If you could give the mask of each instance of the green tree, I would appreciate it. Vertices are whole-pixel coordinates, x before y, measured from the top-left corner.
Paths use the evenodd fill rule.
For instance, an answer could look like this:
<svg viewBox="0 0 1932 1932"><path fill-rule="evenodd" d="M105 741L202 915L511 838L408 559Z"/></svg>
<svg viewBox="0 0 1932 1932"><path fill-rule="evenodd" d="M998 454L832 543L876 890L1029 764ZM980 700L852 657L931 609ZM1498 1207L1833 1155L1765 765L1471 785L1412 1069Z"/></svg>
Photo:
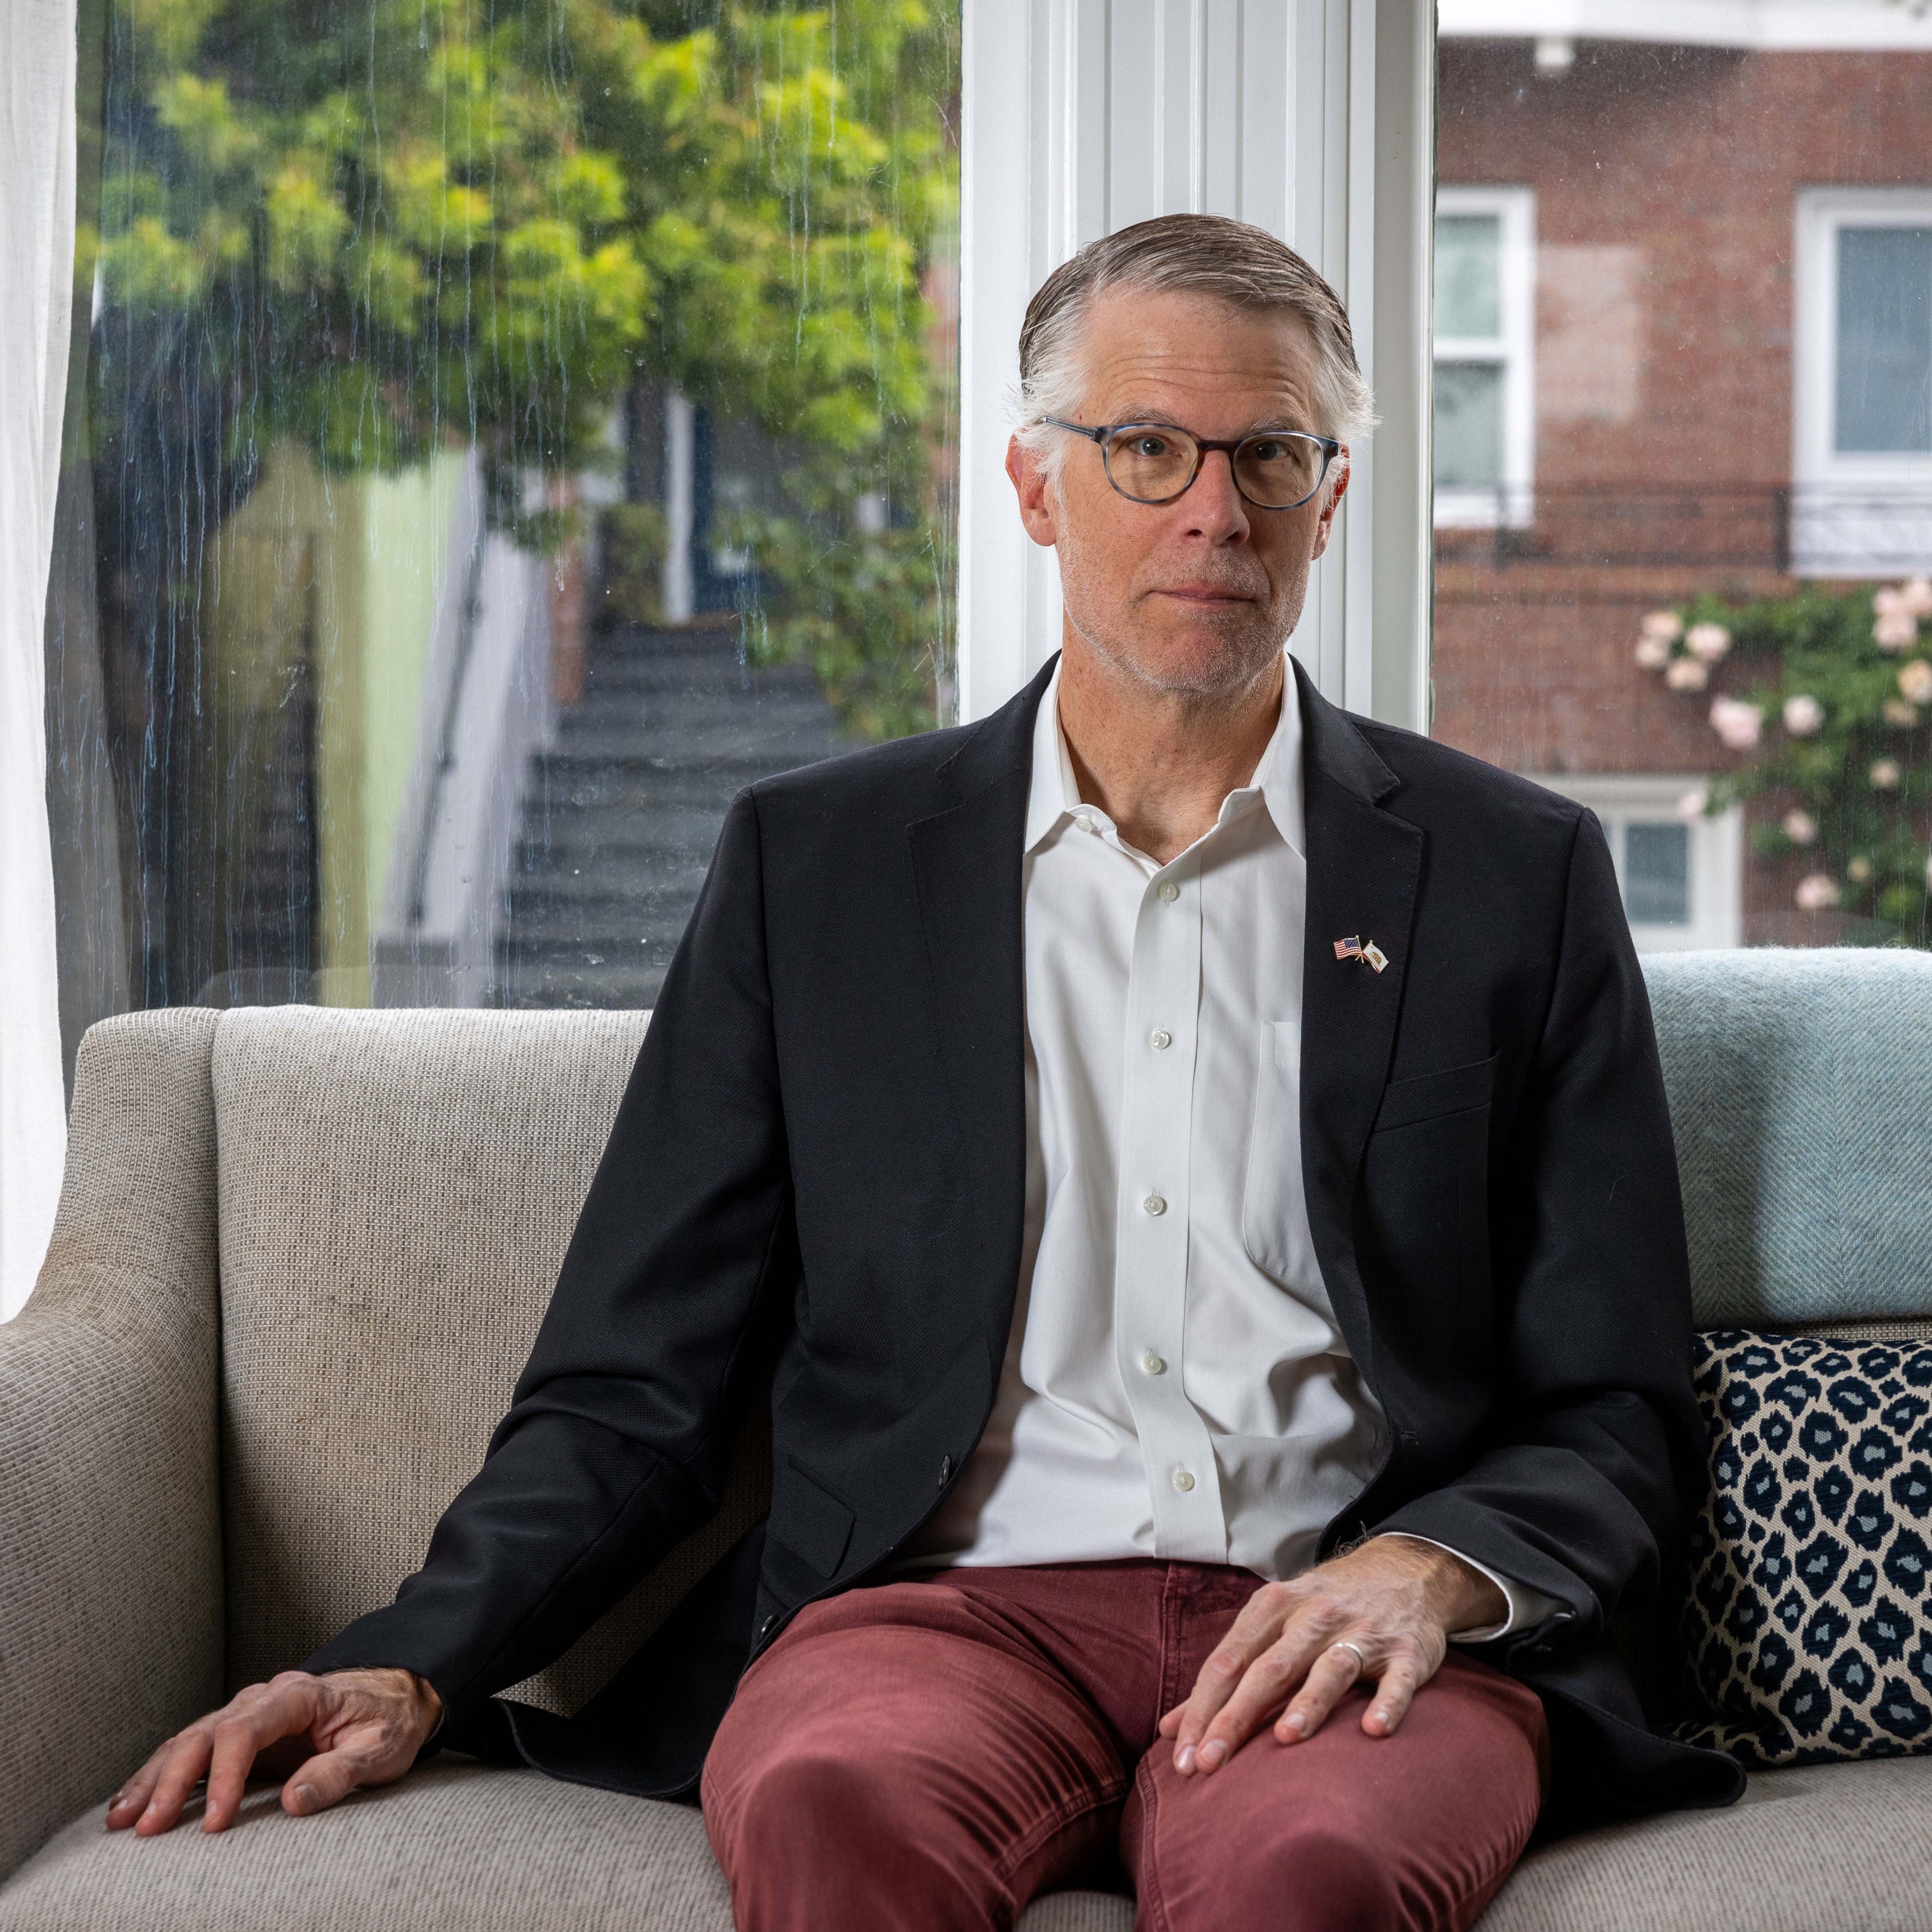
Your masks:
<svg viewBox="0 0 1932 1932"><path fill-rule="evenodd" d="M945 117L956 68L956 5L908 0L841 0L835 8L615 0L116 0L115 70L127 83L110 100L100 224L82 232L80 268L128 324L192 346L196 388L221 410L221 446L231 458L292 440L335 469L393 468L454 437L482 447L514 520L530 472L559 473L598 460L610 408L634 380L673 382L698 402L756 420L784 454L784 493L816 542L763 546L783 599L823 602L826 568L862 492L903 505L894 544L932 553L926 436L934 411L922 278L957 190ZM903 627L866 648L924 662L944 631L944 603L899 601Z"/></svg>

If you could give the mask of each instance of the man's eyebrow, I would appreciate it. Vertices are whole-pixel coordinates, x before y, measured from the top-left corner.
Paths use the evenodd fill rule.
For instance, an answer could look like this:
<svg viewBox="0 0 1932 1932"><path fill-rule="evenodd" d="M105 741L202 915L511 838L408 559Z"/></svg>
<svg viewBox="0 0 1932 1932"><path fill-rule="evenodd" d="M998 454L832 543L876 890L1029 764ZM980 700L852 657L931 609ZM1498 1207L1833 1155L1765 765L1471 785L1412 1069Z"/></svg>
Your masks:
<svg viewBox="0 0 1932 1932"><path fill-rule="evenodd" d="M1148 423L1190 429L1192 434L1192 426L1180 421L1173 415L1160 409L1129 404L1108 418L1116 424ZM1249 427L1240 432L1240 438L1270 432L1291 432L1313 434L1304 424L1286 415L1276 413L1253 418Z"/></svg>

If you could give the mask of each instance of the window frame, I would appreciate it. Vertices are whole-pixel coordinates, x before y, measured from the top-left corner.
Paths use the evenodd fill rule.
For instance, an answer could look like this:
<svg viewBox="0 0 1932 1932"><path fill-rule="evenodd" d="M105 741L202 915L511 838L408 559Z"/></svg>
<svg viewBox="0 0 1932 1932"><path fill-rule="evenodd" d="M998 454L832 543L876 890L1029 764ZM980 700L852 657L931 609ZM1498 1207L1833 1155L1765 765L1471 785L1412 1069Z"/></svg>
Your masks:
<svg viewBox="0 0 1932 1932"><path fill-rule="evenodd" d="M1708 784L1708 774L1600 773L1530 774L1534 782L1589 808L1601 822L1616 870L1620 895L1625 887L1626 832L1632 823L1682 825L1688 833L1690 919L1683 925L1630 921L1632 940L1639 953L1738 947L1743 942L1744 842L1742 808L1734 806L1714 816L1684 820L1678 808L1684 796Z"/></svg>
<svg viewBox="0 0 1932 1932"><path fill-rule="evenodd" d="M1799 577L1876 578L1932 567L1932 452L1840 452L1834 448L1838 252L1838 237L1848 228L1932 228L1932 183L1915 186L1808 188L1798 191L1794 213L1793 274L1792 569ZM1842 510L1832 502L1874 491L1896 493L1902 515L1869 517L1866 539L1846 538Z"/></svg>
<svg viewBox="0 0 1932 1932"><path fill-rule="evenodd" d="M1520 528L1533 523L1535 442L1534 400L1536 198L1534 189L1521 184L1438 184L1436 196L1435 216L1495 215L1499 220L1498 282L1499 333L1493 338L1454 338L1438 334L1431 315L1432 376L1445 363L1492 363L1503 370L1502 480L1500 490L1434 488L1433 523L1436 528Z"/></svg>

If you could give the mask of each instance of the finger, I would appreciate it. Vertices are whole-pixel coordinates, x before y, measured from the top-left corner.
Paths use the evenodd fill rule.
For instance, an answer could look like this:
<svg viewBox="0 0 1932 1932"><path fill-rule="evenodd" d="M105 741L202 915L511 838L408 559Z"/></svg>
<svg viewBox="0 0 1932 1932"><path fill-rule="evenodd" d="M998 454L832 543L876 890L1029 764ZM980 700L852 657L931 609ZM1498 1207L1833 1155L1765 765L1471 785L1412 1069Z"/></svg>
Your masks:
<svg viewBox="0 0 1932 1932"><path fill-rule="evenodd" d="M190 1728L174 1739L146 1804L134 1826L138 1836L153 1836L173 1828L189 1796L205 1774L212 1751L212 1725L204 1722Z"/></svg>
<svg viewBox="0 0 1932 1932"><path fill-rule="evenodd" d="M154 1750L133 1778L130 1778L109 1803L107 1820L110 1829L123 1829L133 1824L146 1807L177 1740L172 1737Z"/></svg>
<svg viewBox="0 0 1932 1932"><path fill-rule="evenodd" d="M1233 1624L1201 1667L1188 1699L1162 1719L1161 1735L1176 1738L1174 1763L1184 1776L1192 1773L1199 1742L1256 1660L1268 1652L1298 1612L1298 1598L1285 1586L1270 1584L1256 1592L1243 1606Z"/></svg>
<svg viewBox="0 0 1932 1932"><path fill-rule="evenodd" d="M1404 1717L1426 1676L1417 1660L1403 1654L1392 1658L1381 1674L1377 1692L1361 1720L1361 1729L1370 1736L1386 1736L1393 1733Z"/></svg>
<svg viewBox="0 0 1932 1932"><path fill-rule="evenodd" d="M1333 1642L1313 1660L1301 1687L1277 1721L1275 1732L1282 1743L1297 1743L1313 1736L1338 1702L1359 1678L1377 1669L1366 1636L1352 1640L1352 1645ZM1364 1655L1372 1660L1365 1668Z"/></svg>
<svg viewBox="0 0 1932 1932"><path fill-rule="evenodd" d="M320 1703L316 1680L298 1673L284 1673L266 1687L254 1687L238 1696L215 1722L202 1824L205 1832L224 1830L239 1813L249 1775L262 1753L286 1738L307 1736L319 1718Z"/></svg>
<svg viewBox="0 0 1932 1932"><path fill-rule="evenodd" d="M1310 1673L1312 1642L1304 1634L1290 1632L1252 1665L1200 1742L1196 1756L1202 1770L1212 1772L1234 1754Z"/></svg>
<svg viewBox="0 0 1932 1932"><path fill-rule="evenodd" d="M383 1763L376 1754L345 1747L314 1756L298 1768L285 1784L282 1796L283 1808L292 1816L307 1816L332 1807L360 1786L391 1782L400 1772Z"/></svg>

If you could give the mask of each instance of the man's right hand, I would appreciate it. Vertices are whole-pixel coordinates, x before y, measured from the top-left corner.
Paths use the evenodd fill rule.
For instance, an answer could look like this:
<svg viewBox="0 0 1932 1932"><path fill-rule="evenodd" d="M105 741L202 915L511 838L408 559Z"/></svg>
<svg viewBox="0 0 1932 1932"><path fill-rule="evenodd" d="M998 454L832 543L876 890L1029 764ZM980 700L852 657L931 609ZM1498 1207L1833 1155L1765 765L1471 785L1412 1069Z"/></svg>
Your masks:
<svg viewBox="0 0 1932 1932"><path fill-rule="evenodd" d="M284 1778L281 1804L291 1816L302 1816L332 1807L356 1788L391 1783L406 1773L441 1719L442 1702L430 1684L405 1669L350 1670L320 1676L292 1671L242 1690L229 1704L185 1728L160 1747L110 1803L106 1822L111 1830L133 1826L139 1836L152 1836L172 1829L196 1786L206 1778L208 1791L201 1828L212 1833L227 1828L238 1812L250 1773Z"/></svg>

